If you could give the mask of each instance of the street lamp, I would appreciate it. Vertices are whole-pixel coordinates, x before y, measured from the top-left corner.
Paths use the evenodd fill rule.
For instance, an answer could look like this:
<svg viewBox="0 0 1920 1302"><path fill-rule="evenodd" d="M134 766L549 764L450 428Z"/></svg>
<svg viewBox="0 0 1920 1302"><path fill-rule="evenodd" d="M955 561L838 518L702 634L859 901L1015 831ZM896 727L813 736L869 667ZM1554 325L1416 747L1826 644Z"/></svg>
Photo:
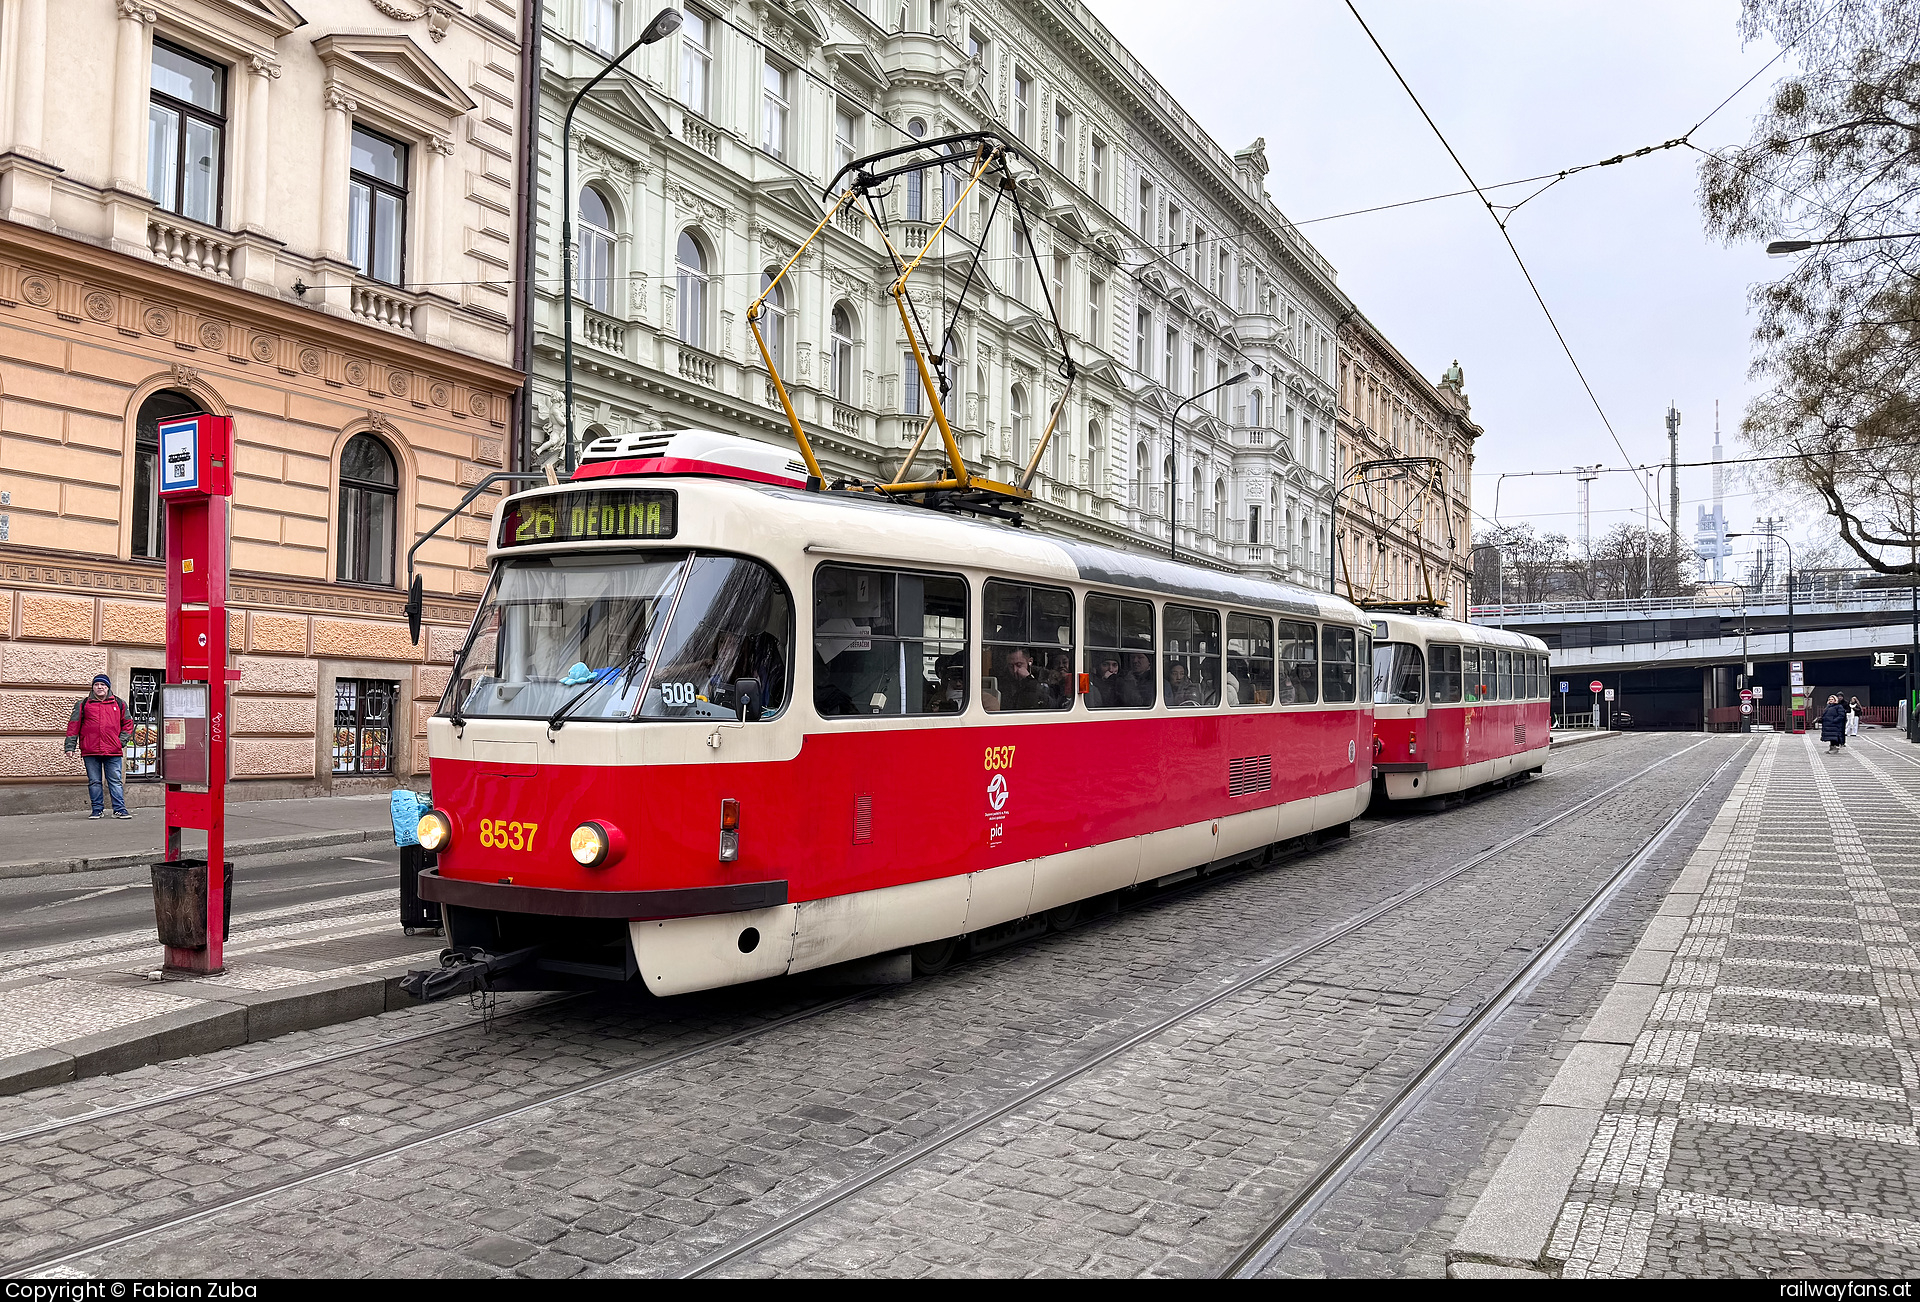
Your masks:
<svg viewBox="0 0 1920 1302"><path fill-rule="evenodd" d="M1178 471L1177 450L1178 424L1180 413L1184 407L1208 395L1246 380L1252 372L1242 371L1219 383L1185 398L1174 410L1171 421L1170 450L1167 487L1167 498L1169 521L1169 555L1171 560L1177 560L1177 512L1176 483ZM1196 517L1200 513L1196 500Z"/></svg>
<svg viewBox="0 0 1920 1302"><path fill-rule="evenodd" d="M1733 538L1752 536L1764 536L1778 541L1786 548L1788 559L1787 583L1788 653L1790 663L1794 655L1794 563L1790 541L1778 532L1769 530L1752 530L1740 532L1731 532L1726 536ZM1792 729L1794 690L1789 666L1789 680L1787 686L1787 713L1788 727Z"/></svg>
<svg viewBox="0 0 1920 1302"><path fill-rule="evenodd" d="M577 201L571 182L571 132L576 111L585 96L640 47L662 40L680 28L684 16L679 9L670 7L657 12L637 38L588 81L570 100L564 119L562 139L563 175L563 214L562 235L563 253L564 363L565 467L570 476L576 467L573 370L573 263L572 215Z"/></svg>
<svg viewBox="0 0 1920 1302"><path fill-rule="evenodd" d="M1920 233L1898 233L1894 234L1872 235L1812 240L1787 240L1770 242L1765 248L1768 255L1782 255L1803 251L1811 247L1887 240L1920 238Z"/></svg>

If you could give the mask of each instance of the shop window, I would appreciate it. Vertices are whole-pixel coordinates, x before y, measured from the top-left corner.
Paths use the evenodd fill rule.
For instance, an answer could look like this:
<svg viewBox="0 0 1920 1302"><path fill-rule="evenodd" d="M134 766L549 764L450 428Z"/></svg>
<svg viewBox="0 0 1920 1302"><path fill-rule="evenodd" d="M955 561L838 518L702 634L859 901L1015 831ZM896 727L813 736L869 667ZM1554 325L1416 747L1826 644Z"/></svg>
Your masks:
<svg viewBox="0 0 1920 1302"><path fill-rule="evenodd" d="M337 775L383 774L392 771L391 739L394 706L399 694L399 683L390 681L343 678L336 680L332 754L332 772Z"/></svg>

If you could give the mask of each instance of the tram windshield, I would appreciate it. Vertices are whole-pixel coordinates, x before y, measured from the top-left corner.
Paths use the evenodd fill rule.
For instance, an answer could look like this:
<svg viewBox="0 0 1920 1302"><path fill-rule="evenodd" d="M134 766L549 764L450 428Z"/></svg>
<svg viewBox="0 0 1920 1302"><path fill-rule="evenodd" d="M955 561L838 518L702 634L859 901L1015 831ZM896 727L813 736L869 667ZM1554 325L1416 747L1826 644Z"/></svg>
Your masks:
<svg viewBox="0 0 1920 1302"><path fill-rule="evenodd" d="M619 557L601 554L516 557L500 562L455 669L440 713L463 717L548 718L561 711L567 719L717 718L762 717L785 704L793 622L792 602L779 578L758 562L722 556L670 553ZM758 685L757 699L743 702L739 684L750 679Z"/></svg>
<svg viewBox="0 0 1920 1302"><path fill-rule="evenodd" d="M1417 646L1407 644L1377 643L1373 649L1373 699L1375 704L1420 704L1424 698L1424 670L1422 654Z"/></svg>

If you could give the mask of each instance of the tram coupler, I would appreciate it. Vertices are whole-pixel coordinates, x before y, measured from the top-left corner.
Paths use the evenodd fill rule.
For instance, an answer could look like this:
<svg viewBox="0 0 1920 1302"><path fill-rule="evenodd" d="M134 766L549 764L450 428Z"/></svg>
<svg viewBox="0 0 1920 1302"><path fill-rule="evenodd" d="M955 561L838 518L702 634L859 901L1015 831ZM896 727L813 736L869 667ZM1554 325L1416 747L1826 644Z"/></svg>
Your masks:
<svg viewBox="0 0 1920 1302"><path fill-rule="evenodd" d="M531 962L541 953L541 946L532 946L502 954L493 954L478 947L451 947L441 951L439 969L410 971L400 980L401 990L421 1002L432 1002L489 988L494 977Z"/></svg>

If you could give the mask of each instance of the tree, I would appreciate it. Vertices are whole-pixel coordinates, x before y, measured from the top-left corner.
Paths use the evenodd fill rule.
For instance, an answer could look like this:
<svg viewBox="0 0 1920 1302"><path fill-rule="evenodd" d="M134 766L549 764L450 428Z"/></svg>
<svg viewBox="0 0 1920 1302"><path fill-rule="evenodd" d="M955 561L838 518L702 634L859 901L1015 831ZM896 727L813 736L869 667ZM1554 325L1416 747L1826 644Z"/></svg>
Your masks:
<svg viewBox="0 0 1920 1302"><path fill-rule="evenodd" d="M1569 541L1564 534L1542 534L1530 523L1480 531L1474 538L1472 604L1527 603L1580 598L1576 567L1572 561Z"/></svg>
<svg viewBox="0 0 1920 1302"><path fill-rule="evenodd" d="M1783 458L1763 465L1758 477L1796 497L1817 499L1853 556L1883 574L1915 573L1912 547L1920 532L1915 503L1920 484L1920 240L1870 238L1920 232L1920 0L1742 0L1742 38L1768 38L1793 49L1801 71L1778 82L1747 143L1710 154L1700 168L1700 197L1708 232L1725 242L1782 238L1855 240L1808 250L1784 279L1756 286L1753 375L1771 383L1744 414L1742 433L1759 453Z"/></svg>
<svg viewBox="0 0 1920 1302"><path fill-rule="evenodd" d="M1678 560L1672 552L1668 532L1626 523L1618 524L1594 545L1590 566L1594 600L1632 600L1680 595L1685 587Z"/></svg>

